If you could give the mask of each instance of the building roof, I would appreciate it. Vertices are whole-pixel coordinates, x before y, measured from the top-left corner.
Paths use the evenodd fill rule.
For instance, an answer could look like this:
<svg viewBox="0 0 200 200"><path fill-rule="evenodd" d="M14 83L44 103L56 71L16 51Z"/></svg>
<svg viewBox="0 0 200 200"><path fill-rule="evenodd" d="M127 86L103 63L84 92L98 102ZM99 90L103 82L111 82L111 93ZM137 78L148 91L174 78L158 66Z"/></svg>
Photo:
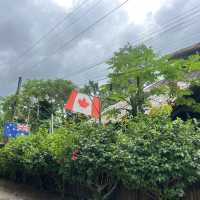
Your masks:
<svg viewBox="0 0 200 200"><path fill-rule="evenodd" d="M171 54L171 56L173 59L186 58L192 55L196 54L200 54L200 43L198 43L196 44L191 46L177 51Z"/></svg>

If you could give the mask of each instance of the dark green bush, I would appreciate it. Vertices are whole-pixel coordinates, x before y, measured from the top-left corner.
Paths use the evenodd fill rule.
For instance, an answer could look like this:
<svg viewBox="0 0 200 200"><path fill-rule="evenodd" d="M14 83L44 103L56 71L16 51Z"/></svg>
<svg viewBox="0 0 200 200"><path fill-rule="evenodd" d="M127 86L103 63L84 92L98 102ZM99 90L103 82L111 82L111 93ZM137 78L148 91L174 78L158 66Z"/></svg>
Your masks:
<svg viewBox="0 0 200 200"><path fill-rule="evenodd" d="M185 188L189 185L199 180L200 158L200 130L195 127L191 122L184 122L179 119L173 122L163 117L154 118L144 117L129 122L127 130L125 134L123 133L119 134L118 139L118 150L124 160L120 176L126 186L134 188L142 189L155 199L176 200L183 197Z"/></svg>
<svg viewBox="0 0 200 200"><path fill-rule="evenodd" d="M50 189L54 188L64 194L66 184L78 184L83 186L90 191L89 196L93 199L107 199L117 186L119 184L123 183L125 187L133 189L139 189L144 191L155 199L170 200L182 198L185 188L195 182L199 181L200 157L200 130L190 122L184 122L180 120L172 121L166 117L159 116L155 117L140 116L123 124L116 130L116 126L110 125L106 126L94 124L78 123L80 124L71 124L66 128L56 130L54 134L48 134L46 130L42 130L27 137L20 137L11 141L2 149L0 149L0 175L4 177L26 182L31 179L40 186L46 189Z"/></svg>

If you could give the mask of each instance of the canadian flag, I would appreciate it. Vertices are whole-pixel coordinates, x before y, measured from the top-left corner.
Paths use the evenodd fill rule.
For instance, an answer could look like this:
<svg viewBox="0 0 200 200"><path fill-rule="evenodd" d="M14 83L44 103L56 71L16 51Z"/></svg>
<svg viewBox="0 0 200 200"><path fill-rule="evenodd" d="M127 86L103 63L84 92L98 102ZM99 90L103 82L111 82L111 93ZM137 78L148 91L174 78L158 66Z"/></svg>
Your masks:
<svg viewBox="0 0 200 200"><path fill-rule="evenodd" d="M71 93L67 102L65 105L65 109L70 110L74 112L77 112L82 113L86 115L88 115L96 119L99 119L100 117L100 107L101 105L100 98L96 96L92 97L89 96L85 94L79 93L75 90L74 89Z"/></svg>

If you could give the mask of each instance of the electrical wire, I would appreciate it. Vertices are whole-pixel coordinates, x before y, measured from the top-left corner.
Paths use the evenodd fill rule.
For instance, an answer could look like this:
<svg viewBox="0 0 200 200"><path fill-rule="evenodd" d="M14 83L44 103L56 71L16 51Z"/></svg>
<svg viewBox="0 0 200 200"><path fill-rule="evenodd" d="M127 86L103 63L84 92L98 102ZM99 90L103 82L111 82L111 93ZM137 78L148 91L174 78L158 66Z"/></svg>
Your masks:
<svg viewBox="0 0 200 200"><path fill-rule="evenodd" d="M65 17L60 20L52 27L44 34L36 41L28 48L17 57L18 60L22 58L35 48L35 47L48 37L50 33L51 34L53 32L60 26L71 16L85 4L91 0L86 0L84 1L71 12L66 15L65 16ZM1 65L5 64L9 64L11 62L4 62L6 63L2 63Z"/></svg>
<svg viewBox="0 0 200 200"><path fill-rule="evenodd" d="M171 50L172 48L174 52L175 52L180 49L180 47L177 47L177 43L178 45L181 41L182 45L184 42L185 44L182 48L185 48L191 45L192 45L191 42L191 41L195 39L199 39L200 35L200 33L195 33L197 34L190 35L190 37L188 38L184 38L183 40L177 41L176 42L172 44L171 45L171 42L169 46ZM157 51L161 51L163 49L161 48ZM189 33L187 34L189 35Z"/></svg>
<svg viewBox="0 0 200 200"><path fill-rule="evenodd" d="M153 39L157 36L161 34L164 34L177 28L180 28L180 25L182 25L182 21L181 23L175 24L173 26L169 27L164 25L165 29L160 32L156 32L156 31L151 34L149 38L145 38L142 40L138 40L133 43L139 42L137 43L145 42L149 41ZM100 62L83 69L76 71L71 73L68 77L70 77L74 75L80 75L80 74L90 70L106 62L110 59L111 59L111 57L106 59L105 58L102 62L101 60ZM196 17L200 15L200 10L197 11L199 12L194 14L199 14L194 16ZM185 24L185 26L190 25L196 23L194 22L193 22L189 24ZM189 22L194 19L192 17L189 21ZM137 44L133 45L136 46L137 46ZM197 19L198 21L198 18Z"/></svg>
<svg viewBox="0 0 200 200"><path fill-rule="evenodd" d="M70 74L68 74L68 78L72 77L76 75L79 75L83 73L92 69L96 68L96 67L106 63L110 58L106 58L108 59L105 59L93 65L89 65L88 67L75 71Z"/></svg>
<svg viewBox="0 0 200 200"><path fill-rule="evenodd" d="M96 80L97 77L94 77L93 79L89 79L95 81L93 82L98 82L102 80L109 79L109 78L104 76L102 77L100 77L102 78L98 77L101 78ZM181 41L184 42L184 43L188 41L191 41L191 38L195 37L193 38L195 38L200 36L200 33L195 34L197 35L192 35L194 36L187 39ZM87 79L83 80L87 82L80 83L79 86L80 87L86 84L88 84L86 83L90 80ZM174 52L180 49L181 48L178 48L174 50L172 51ZM184 47L182 48L188 47L188 45L187 45ZM166 54L170 54L173 52L170 52ZM173 49L173 46L172 47Z"/></svg>
<svg viewBox="0 0 200 200"><path fill-rule="evenodd" d="M84 12L80 15L79 14L78 18L73 21L65 27L59 32L54 34L53 37L56 37L58 39L60 35L60 34L65 33L68 29L69 31L69 28L76 24L84 18L82 17L89 15L91 11L93 11L95 7L99 5L103 0L97 0L99 1L95 2L95 4L90 7ZM53 39L48 37L48 33L45 38L41 39L40 41L38 40L39 42L34 46L33 47L28 53L30 53L36 46L42 42L42 40L46 40L46 42L54 40ZM20 65L18 64L22 65L25 64L26 60L24 60L26 59L22 60L23 61L17 64ZM52 32L56 31L57 28L55 28L50 34L49 32L49 36ZM62 40L59 41L62 43ZM38 49L37 50L38 52Z"/></svg>
<svg viewBox="0 0 200 200"><path fill-rule="evenodd" d="M67 29L68 31L70 27L76 24L80 21L84 19L84 17L90 14L90 12L94 11L94 8L98 6L100 3L104 1L105 0L97 0L99 1L95 2L95 4L90 7L79 16L77 16L79 17L67 26L62 29L64 30L62 30L53 36L54 37L58 38L61 35L65 33L66 33ZM52 40L51 37L49 40ZM62 40L61 43L63 42ZM48 39L46 40L48 41Z"/></svg>
<svg viewBox="0 0 200 200"><path fill-rule="evenodd" d="M184 16L186 17L189 13L190 15L189 17L191 17L191 15L190 13L193 11L194 11L196 12L192 14L197 14L195 13L199 12L199 7L197 6L193 8L186 12L185 15L183 16L179 16L179 18L184 19ZM92 69L97 66L104 63L105 62L107 61L105 60L101 62L94 65L95 66L88 67L88 70ZM76 73L82 73L83 70L82 69L81 72L80 71L76 72L75 71L72 75L76 74L74 73L78 74ZM62 51L62 49L65 45L66 47L66 42L63 46L63 47L61 46L62 47L58 49L61 49ZM46 58L45 58L40 62L42 62L48 58L47 56ZM168 23L164 26L171 24L172 23ZM176 18L172 21L176 21L174 20L178 21L177 20ZM72 41L75 39L77 38L72 38ZM71 40L67 42L68 45L68 42L71 43ZM54 54L53 52L53 55L57 53L56 51ZM124 5L126 3L125 1ZM83 4L79 5L82 6L82 5ZM85 32L84 30L83 34ZM99 3L98 1L97 4ZM80 34L82 34L81 32ZM79 35L78 36L79 38ZM148 39L149 41L149 38Z"/></svg>
<svg viewBox="0 0 200 200"><path fill-rule="evenodd" d="M105 19L115 12L127 3L130 0L125 0L125 1L114 8L101 17L93 23L77 34L69 40L65 42L58 48L52 53L50 55L45 57L37 63L31 66L31 68L33 68L37 66L48 59L49 57L49 56L53 56L57 54L62 53L62 51L63 49L74 41L78 39L81 36L90 30Z"/></svg>
<svg viewBox="0 0 200 200"><path fill-rule="evenodd" d="M184 24L183 22L179 22L179 23L172 25L174 26L166 27L166 28L161 30L160 32L151 34L149 37L143 38L144 39L141 41L145 42L151 41L153 39L157 36L161 34L164 34L169 32L170 31L174 30L175 29L176 31L176 28L185 25L183 26L187 26L193 24L194 24L194 22L190 23L193 19L194 21L194 18L190 18L192 19L188 19L186 22L188 23ZM135 43L135 45L138 45L136 44L142 42L140 41L142 40L138 40L134 41L131 41ZM194 16L192 17L196 17L200 16L200 12ZM197 19L199 19L198 17Z"/></svg>
<svg viewBox="0 0 200 200"><path fill-rule="evenodd" d="M155 31L153 26L151 29L153 30L151 32L147 31L144 32L139 35L144 37L142 38L148 37L153 34L158 32L159 29L162 31L164 29L168 28L172 25L176 25L178 23L176 22L185 21L183 20L190 18L195 16L193 15L199 14L200 10L200 5L197 5L191 9L187 10L189 11L184 12L184 14L183 15L179 15L175 17L171 18L168 20L169 22L162 24L163 25L159 28L159 25L158 28L157 27ZM144 39L139 39L139 41L142 40ZM135 42L136 44L136 41Z"/></svg>
<svg viewBox="0 0 200 200"><path fill-rule="evenodd" d="M101 64L103 64L103 62L101 62L99 63L94 65L87 68L88 70L93 68ZM78 36L75 36L75 40L76 38ZM88 30L84 30L84 32L86 31ZM127 1L124 3L125 4ZM91 27L90 25L89 27ZM167 31L169 31L168 29ZM70 42L69 40L68 42ZM103 18L104 18L104 17L103 16ZM100 19L101 19L101 18L100 17ZM162 32L163 34L163 31ZM74 39L73 38L73 40L74 40ZM67 44L68 44L68 43L67 42ZM66 44L65 43L65 45L66 45ZM104 62L105 62L105 61L104 60ZM85 71L85 70L84 69L84 71ZM80 74L80 71L79 72ZM82 71L81 72L82 74ZM77 72L76 71L76 73L77 73Z"/></svg>

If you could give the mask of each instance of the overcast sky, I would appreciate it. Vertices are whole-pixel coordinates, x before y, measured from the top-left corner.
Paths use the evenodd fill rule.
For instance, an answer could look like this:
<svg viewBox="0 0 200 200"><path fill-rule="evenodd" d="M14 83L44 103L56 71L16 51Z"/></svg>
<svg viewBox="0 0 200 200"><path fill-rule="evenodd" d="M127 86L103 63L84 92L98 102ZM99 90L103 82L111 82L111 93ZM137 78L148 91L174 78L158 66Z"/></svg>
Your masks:
<svg viewBox="0 0 200 200"><path fill-rule="evenodd" d="M88 79L95 80L99 80L105 78L107 73L107 66L103 64L89 70L85 70L93 65L103 61L112 56L113 52L122 47L129 42L134 45L142 42L149 46L153 47L158 54L165 54L191 45L200 42L200 4L199 0L129 0L125 5L85 32L87 28L113 9L126 0L20 0L0 0L0 7L0 96L4 96L11 93L15 92L17 83L17 77L22 76L24 80L29 79L63 78L71 80L80 85L86 83ZM53 28L55 29L50 34L46 34Z"/></svg>

